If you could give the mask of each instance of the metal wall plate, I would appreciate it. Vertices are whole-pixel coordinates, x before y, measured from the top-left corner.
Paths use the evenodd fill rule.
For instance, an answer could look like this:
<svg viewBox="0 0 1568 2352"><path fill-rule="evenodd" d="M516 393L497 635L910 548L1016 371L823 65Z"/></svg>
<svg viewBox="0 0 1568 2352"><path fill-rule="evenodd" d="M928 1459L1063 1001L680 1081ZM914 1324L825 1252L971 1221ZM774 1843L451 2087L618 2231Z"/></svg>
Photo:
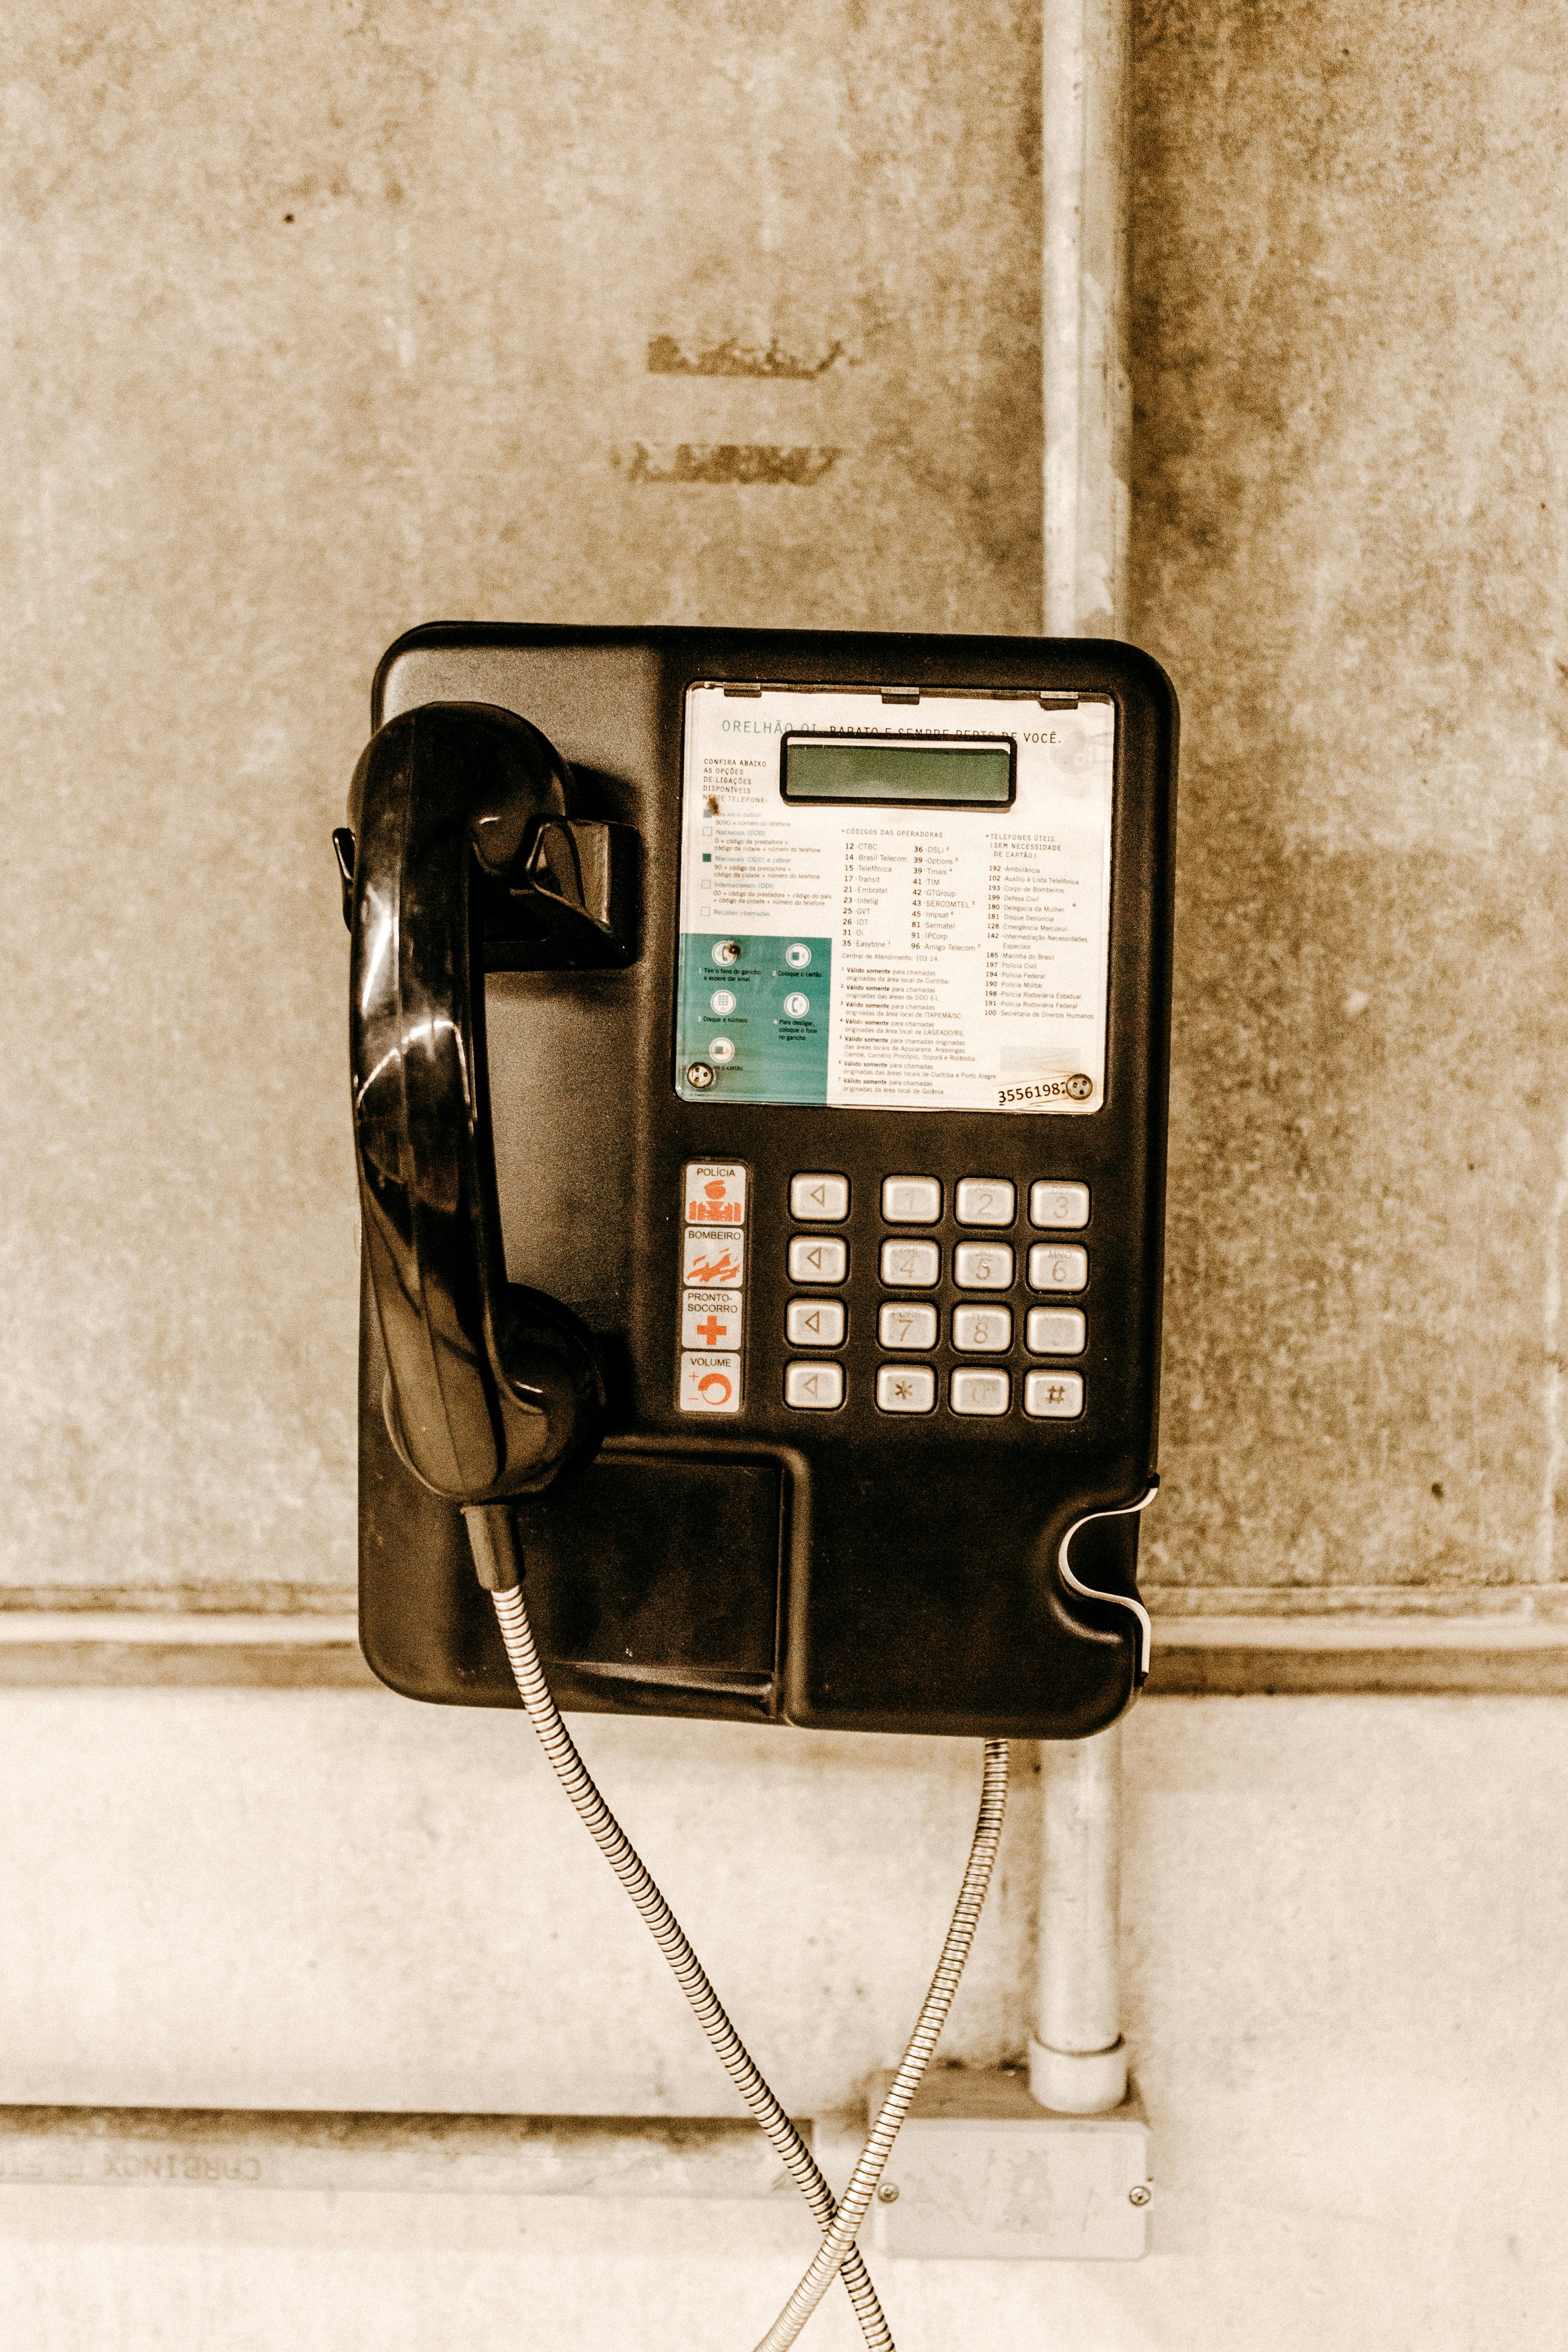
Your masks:
<svg viewBox="0 0 1568 2352"><path fill-rule="evenodd" d="M874 2211L870 2247L885 2254L924 2258L1137 2260L1146 2252L1148 2123L1135 2096L1108 2115L1085 2117L1056 2114L1035 2104L1022 2074L955 2071L940 2073L924 2085L892 2153ZM869 2111L873 2117L890 2075L874 2084Z"/></svg>

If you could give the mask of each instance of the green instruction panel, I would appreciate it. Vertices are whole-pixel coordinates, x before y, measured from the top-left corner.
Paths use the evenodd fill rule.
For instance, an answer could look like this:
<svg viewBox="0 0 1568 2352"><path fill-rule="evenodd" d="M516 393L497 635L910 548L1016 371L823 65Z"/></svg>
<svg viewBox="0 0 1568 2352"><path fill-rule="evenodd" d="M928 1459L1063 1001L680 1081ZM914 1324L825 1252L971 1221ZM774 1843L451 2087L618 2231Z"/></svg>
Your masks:
<svg viewBox="0 0 1568 2352"><path fill-rule="evenodd" d="M682 932L678 1046L681 1091L691 1097L719 1087L730 1099L802 1104L826 1103L832 941L825 938L747 938L728 931Z"/></svg>
<svg viewBox="0 0 1568 2352"><path fill-rule="evenodd" d="M680 858L680 940L674 1085L685 1098L1090 1116L1104 1103L1115 710L1110 699L996 692L694 684L686 694Z"/></svg>

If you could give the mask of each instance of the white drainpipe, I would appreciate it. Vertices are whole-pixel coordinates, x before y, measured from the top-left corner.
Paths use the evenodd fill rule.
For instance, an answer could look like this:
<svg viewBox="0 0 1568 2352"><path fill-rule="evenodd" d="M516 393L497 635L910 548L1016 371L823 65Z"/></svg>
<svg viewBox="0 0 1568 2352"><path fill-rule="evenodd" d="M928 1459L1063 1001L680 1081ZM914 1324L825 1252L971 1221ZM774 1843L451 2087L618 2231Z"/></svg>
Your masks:
<svg viewBox="0 0 1568 2352"><path fill-rule="evenodd" d="M1044 216L1045 631L1050 635L1124 635L1130 512L1131 385L1128 368L1131 18L1129 0L1044 0ZM1115 1728L1089 1740L1043 1745L1044 1849L1034 2034L1030 2046L1030 2088L1040 2104L1070 2114L1095 2114L1118 2106L1127 2094L1127 2053L1121 2036L1119 1969L1120 1734Z"/></svg>
<svg viewBox="0 0 1568 2352"><path fill-rule="evenodd" d="M1068 2114L1094 2115L1117 2107L1127 2095L1128 2060L1120 2023L1119 1914L1120 1848L1120 1730L1115 1727L1090 1739L1042 1745L1043 1857L1035 2011L1036 2026L1029 2051L1031 2095L1043 2105Z"/></svg>

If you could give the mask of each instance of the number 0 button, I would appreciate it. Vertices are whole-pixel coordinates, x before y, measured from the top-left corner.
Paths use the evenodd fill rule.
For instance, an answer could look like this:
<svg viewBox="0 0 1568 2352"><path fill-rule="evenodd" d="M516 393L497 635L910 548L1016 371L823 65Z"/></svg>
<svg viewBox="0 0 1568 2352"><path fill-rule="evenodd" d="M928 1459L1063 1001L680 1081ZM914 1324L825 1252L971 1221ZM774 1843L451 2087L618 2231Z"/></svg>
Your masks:
<svg viewBox="0 0 1568 2352"><path fill-rule="evenodd" d="M953 1413L967 1416L993 1416L1004 1414L1008 1411L1010 1384L1007 1373L958 1369L952 1373L950 1387L950 1402Z"/></svg>

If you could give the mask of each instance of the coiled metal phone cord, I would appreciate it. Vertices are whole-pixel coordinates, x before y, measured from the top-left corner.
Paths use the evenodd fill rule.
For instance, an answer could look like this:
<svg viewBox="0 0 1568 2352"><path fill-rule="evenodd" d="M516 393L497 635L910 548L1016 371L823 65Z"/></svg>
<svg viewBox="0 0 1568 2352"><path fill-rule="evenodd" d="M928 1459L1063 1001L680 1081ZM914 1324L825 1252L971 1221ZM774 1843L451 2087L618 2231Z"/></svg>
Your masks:
<svg viewBox="0 0 1568 2352"><path fill-rule="evenodd" d="M1005 1803L1008 1756L1005 1741L986 1741L980 1813L959 1899L918 2023L842 2200L838 2207L808 2148L745 2049L672 1911L599 1792L549 1692L523 1603L510 1521L503 1507L488 1506L465 1511L481 1583L490 1591L501 1636L524 1707L567 1797L648 1927L722 2065L787 2168L825 2234L817 2253L756 2352L782 2352L794 2342L837 2273L841 2273L869 2352L894 2352L893 2339L855 2241L897 2135L938 2042L972 1945L999 1843Z"/></svg>

